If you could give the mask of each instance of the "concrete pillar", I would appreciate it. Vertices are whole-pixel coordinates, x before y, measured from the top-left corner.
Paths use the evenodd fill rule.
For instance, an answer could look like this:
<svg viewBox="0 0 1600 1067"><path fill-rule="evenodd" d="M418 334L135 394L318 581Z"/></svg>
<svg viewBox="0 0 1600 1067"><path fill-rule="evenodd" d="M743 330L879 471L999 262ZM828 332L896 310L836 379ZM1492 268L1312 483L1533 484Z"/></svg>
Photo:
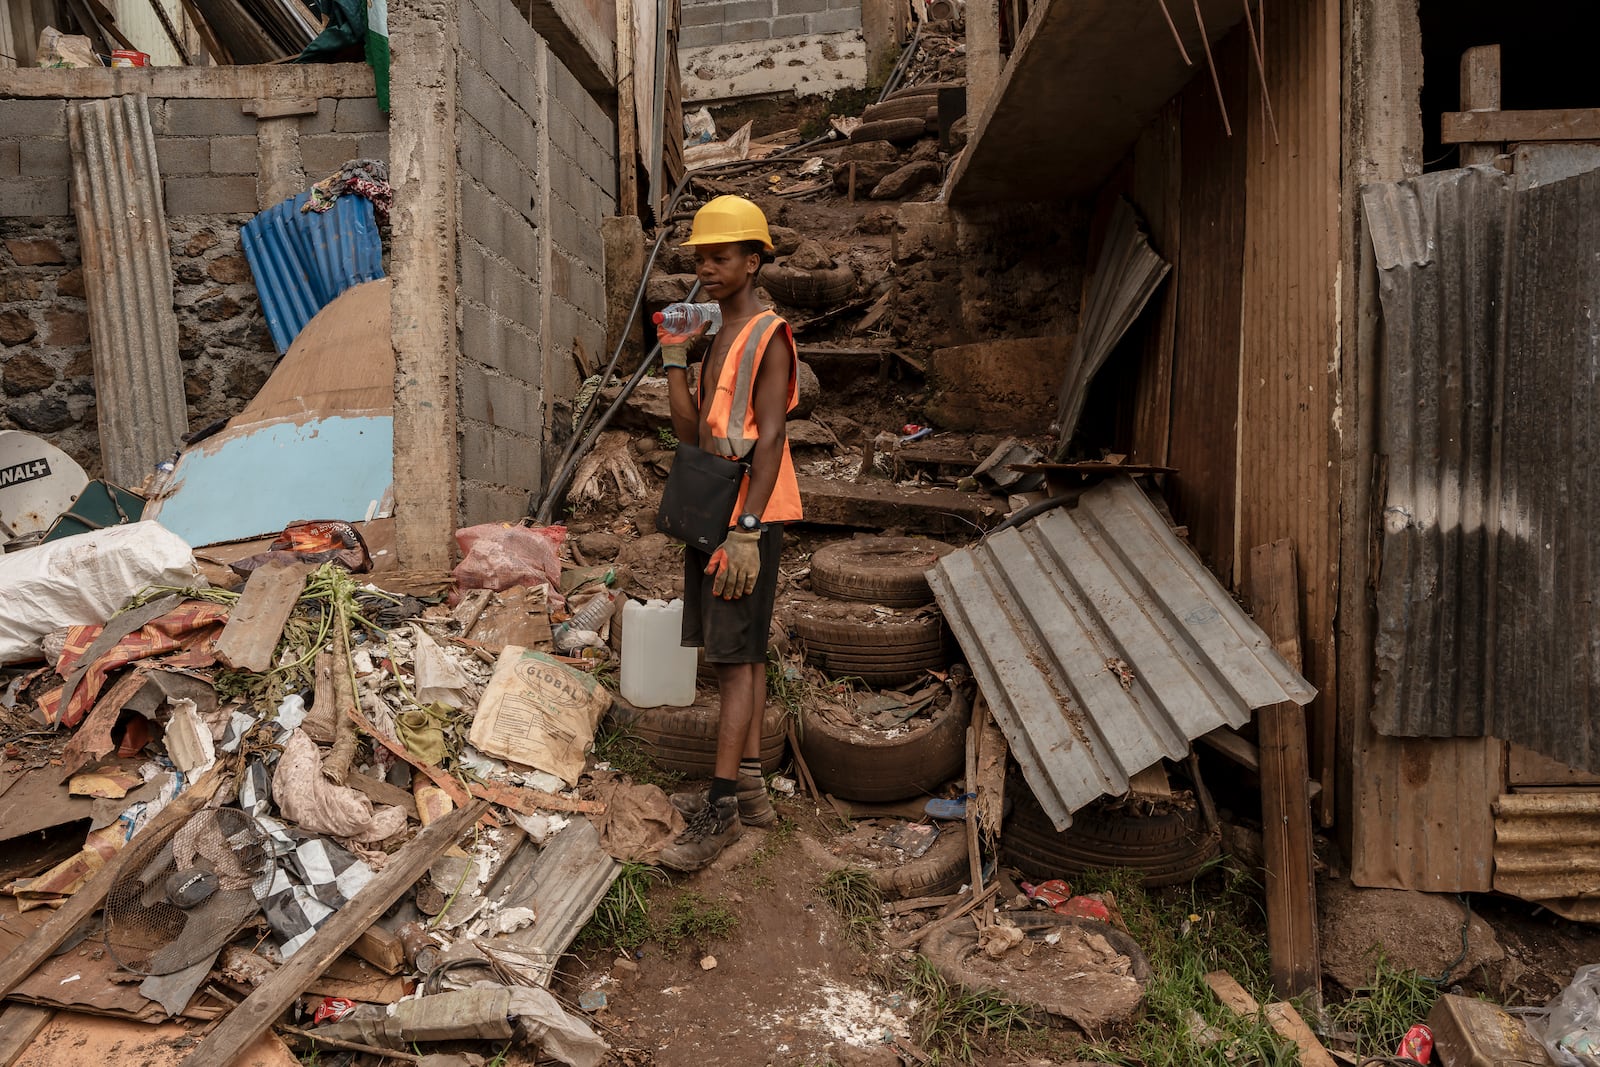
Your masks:
<svg viewBox="0 0 1600 1067"><path fill-rule="evenodd" d="M457 173L456 145L458 9L452 0L392 0L389 20L393 61L391 84L391 178L394 190L392 221L392 334L395 348L394 461L396 548L402 566L420 569L447 569L453 560L453 534L458 514L459 452L456 428L457 300Z"/></svg>
<svg viewBox="0 0 1600 1067"><path fill-rule="evenodd" d="M990 102L1005 64L1000 48L1000 11L999 0L966 0L967 48L967 110L971 127L975 131Z"/></svg>

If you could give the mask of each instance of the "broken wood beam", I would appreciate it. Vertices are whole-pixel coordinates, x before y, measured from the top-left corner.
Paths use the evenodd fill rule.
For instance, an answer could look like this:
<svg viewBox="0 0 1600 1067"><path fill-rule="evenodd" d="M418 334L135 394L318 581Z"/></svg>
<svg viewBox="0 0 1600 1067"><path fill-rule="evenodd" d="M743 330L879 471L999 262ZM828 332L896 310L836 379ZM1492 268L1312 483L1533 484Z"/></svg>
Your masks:
<svg viewBox="0 0 1600 1067"><path fill-rule="evenodd" d="M1249 1017L1263 1015L1275 1033L1295 1044L1299 1049L1299 1063L1304 1067L1336 1067L1336 1061L1318 1040L1295 1008L1287 1002L1272 1002L1264 1008L1225 970L1207 973L1204 980L1222 1004L1238 1015Z"/></svg>
<svg viewBox="0 0 1600 1067"><path fill-rule="evenodd" d="M299 950L217 1025L183 1061L182 1067L204 1067L228 1063L277 1020L313 979L317 978L375 922L427 870L428 866L483 815L489 803L480 799L425 827L409 842L342 908L332 916Z"/></svg>
<svg viewBox="0 0 1600 1067"><path fill-rule="evenodd" d="M1565 141L1583 141L1600 140L1600 108L1511 111L1466 111L1443 114L1441 122L1441 142L1445 144L1494 144L1518 142Z"/></svg>
<svg viewBox="0 0 1600 1067"><path fill-rule="evenodd" d="M54 1009L18 1003L9 1003L0 1012L0 1067L10 1067L23 1053L54 1016Z"/></svg>
<svg viewBox="0 0 1600 1067"><path fill-rule="evenodd" d="M254 570L247 580L238 600L229 613L229 619L216 643L217 657L226 667L262 674L271 668L273 656L287 622L304 588L309 568L302 564L282 565L268 564Z"/></svg>
<svg viewBox="0 0 1600 1067"><path fill-rule="evenodd" d="M362 932L351 948L352 953L389 975L399 974L405 963L404 945L398 935L380 925L374 925Z"/></svg>
<svg viewBox="0 0 1600 1067"><path fill-rule="evenodd" d="M97 911L125 870L149 862L155 852L147 843L160 841L206 804L217 791L223 772L213 768L159 812L145 829L99 870L21 944L0 962L0 997L9 995L68 939L81 923Z"/></svg>
<svg viewBox="0 0 1600 1067"><path fill-rule="evenodd" d="M596 814L603 814L606 809L605 803L597 800L574 799L535 789L494 782L473 782L468 789L474 796L502 806L523 815L532 815L539 811Z"/></svg>
<svg viewBox="0 0 1600 1067"><path fill-rule="evenodd" d="M910 535L923 534L934 536L973 535L999 523L1003 517L992 499L981 494L959 492L951 489L904 488L892 483L860 484L801 475L798 486L806 505L804 524L878 530L896 527Z"/></svg>
<svg viewBox="0 0 1600 1067"><path fill-rule="evenodd" d="M1320 1008L1321 972L1316 903L1306 715L1302 706L1287 701L1257 711L1260 763L1266 908L1272 981L1280 998L1307 997L1307 1002ZM1298 589L1294 543L1287 538L1251 550L1248 586L1255 619L1291 666L1300 669Z"/></svg>

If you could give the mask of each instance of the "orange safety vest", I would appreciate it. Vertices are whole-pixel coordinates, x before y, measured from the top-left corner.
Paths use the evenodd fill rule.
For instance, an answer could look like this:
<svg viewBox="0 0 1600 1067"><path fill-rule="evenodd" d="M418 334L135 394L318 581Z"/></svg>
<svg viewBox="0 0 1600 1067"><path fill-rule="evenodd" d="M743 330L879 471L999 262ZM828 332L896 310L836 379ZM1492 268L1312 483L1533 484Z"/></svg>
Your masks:
<svg viewBox="0 0 1600 1067"><path fill-rule="evenodd" d="M711 451L728 459L743 459L753 448L760 434L750 397L761 362L776 332L783 330L793 352L793 337L787 322L770 310L754 316L736 336L723 363L712 402L705 416L712 438ZM802 519L800 493L787 440L785 439L779 473L761 518L762 522L792 522ZM798 355L791 357L787 410L794 410L798 401ZM729 525L743 513L750 480L746 474Z"/></svg>

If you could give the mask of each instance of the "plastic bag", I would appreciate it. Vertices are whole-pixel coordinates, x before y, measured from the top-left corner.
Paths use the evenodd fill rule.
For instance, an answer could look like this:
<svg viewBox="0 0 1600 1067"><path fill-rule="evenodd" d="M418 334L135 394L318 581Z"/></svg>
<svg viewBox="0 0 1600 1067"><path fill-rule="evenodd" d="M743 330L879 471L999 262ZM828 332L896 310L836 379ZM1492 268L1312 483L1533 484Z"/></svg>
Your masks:
<svg viewBox="0 0 1600 1067"><path fill-rule="evenodd" d="M716 137L716 126L708 107L703 107L698 111L684 116L684 147L712 142Z"/></svg>
<svg viewBox="0 0 1600 1067"><path fill-rule="evenodd" d="M48 25L41 31L37 51L37 66L52 68L84 68L102 66L88 36L64 34Z"/></svg>
<svg viewBox="0 0 1600 1067"><path fill-rule="evenodd" d="M1565 1067L1600 1067L1600 965L1590 965L1579 969L1566 989L1548 1004L1542 1013L1529 1015L1530 1029L1557 1063Z"/></svg>
<svg viewBox="0 0 1600 1067"><path fill-rule="evenodd" d="M473 589L505 590L518 585L534 587L544 583L550 586L550 607L564 608L565 601L559 595L561 567L558 551L566 536L565 526L529 527L490 523L457 530L456 539L464 557L453 572L458 593Z"/></svg>

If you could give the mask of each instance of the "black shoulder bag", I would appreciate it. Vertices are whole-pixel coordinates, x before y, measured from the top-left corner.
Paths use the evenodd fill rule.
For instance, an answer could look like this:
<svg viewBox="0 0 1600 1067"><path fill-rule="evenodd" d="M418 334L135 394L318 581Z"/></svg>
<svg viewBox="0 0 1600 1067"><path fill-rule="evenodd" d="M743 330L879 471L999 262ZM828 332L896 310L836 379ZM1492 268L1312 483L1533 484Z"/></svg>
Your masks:
<svg viewBox="0 0 1600 1067"><path fill-rule="evenodd" d="M656 521L657 529L705 553L711 553L725 540L749 464L717 456L685 442L679 442L665 486Z"/></svg>

